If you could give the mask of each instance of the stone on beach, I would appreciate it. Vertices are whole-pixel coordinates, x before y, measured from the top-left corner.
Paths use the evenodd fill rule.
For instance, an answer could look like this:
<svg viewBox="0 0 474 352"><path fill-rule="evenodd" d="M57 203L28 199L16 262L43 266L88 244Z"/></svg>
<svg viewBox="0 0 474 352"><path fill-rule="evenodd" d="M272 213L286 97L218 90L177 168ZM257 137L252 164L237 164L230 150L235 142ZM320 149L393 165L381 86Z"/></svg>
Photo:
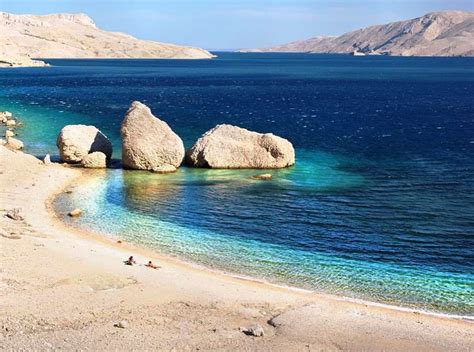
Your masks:
<svg viewBox="0 0 474 352"><path fill-rule="evenodd" d="M19 150L23 148L24 146L23 142L17 139L12 137L8 137L7 140L7 144L6 142L7 147L8 147L13 150Z"/></svg>
<svg viewBox="0 0 474 352"><path fill-rule="evenodd" d="M131 105L125 116L121 126L122 148L122 161L125 168L147 170L153 170L161 167L165 165L170 165L176 168L180 166L184 158L185 151L183 143L180 137L169 127L167 123L154 116L149 108L145 105L135 100Z"/></svg>
<svg viewBox="0 0 474 352"><path fill-rule="evenodd" d="M21 209L15 208L11 210L9 210L6 214L6 216L11 219L16 221L20 221L24 220L24 218L22 214L21 215L20 210Z"/></svg>
<svg viewBox="0 0 474 352"><path fill-rule="evenodd" d="M16 126L16 121L12 119L10 119L6 121L6 126L7 126L11 127Z"/></svg>
<svg viewBox="0 0 474 352"><path fill-rule="evenodd" d="M46 154L43 160L43 163L46 165L50 165L51 163L50 154Z"/></svg>
<svg viewBox="0 0 474 352"><path fill-rule="evenodd" d="M295 163L295 152L291 143L287 140L269 133L263 134L251 131L239 127L223 124L225 125L219 125L208 131L187 151L186 160L189 165L196 167L219 168L254 168L258 169L273 168L282 168L290 166Z"/></svg>
<svg viewBox="0 0 474 352"><path fill-rule="evenodd" d="M81 164L84 168L105 168L107 165L107 161L106 156L104 153L100 152L94 152L87 155L82 159Z"/></svg>
<svg viewBox="0 0 474 352"><path fill-rule="evenodd" d="M258 324L253 325L248 327L241 327L240 330L241 331L247 335L252 336L259 337L263 337L264 335L264 330L262 326Z"/></svg>
<svg viewBox="0 0 474 352"><path fill-rule="evenodd" d="M128 322L125 320L121 320L123 321L119 321L119 322L114 324L114 328L115 327L124 329L128 327Z"/></svg>
<svg viewBox="0 0 474 352"><path fill-rule="evenodd" d="M61 160L68 163L80 163L85 156L94 152L103 152L106 156L107 160L110 160L112 153L112 145L108 138L99 130L95 126L77 125L66 125L61 131L57 139L57 145L59 149Z"/></svg>
<svg viewBox="0 0 474 352"><path fill-rule="evenodd" d="M73 210L68 213L69 216L72 217L78 217L82 214L82 210L81 210L77 208Z"/></svg>
<svg viewBox="0 0 474 352"><path fill-rule="evenodd" d="M15 133L14 132L10 130L6 130L5 133L5 138L14 137L15 135Z"/></svg>

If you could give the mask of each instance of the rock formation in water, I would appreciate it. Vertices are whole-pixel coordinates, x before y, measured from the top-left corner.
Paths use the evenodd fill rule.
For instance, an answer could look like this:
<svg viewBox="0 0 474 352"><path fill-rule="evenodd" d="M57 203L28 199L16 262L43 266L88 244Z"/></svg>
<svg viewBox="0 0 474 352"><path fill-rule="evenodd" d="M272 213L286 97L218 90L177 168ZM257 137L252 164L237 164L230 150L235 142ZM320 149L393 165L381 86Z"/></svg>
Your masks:
<svg viewBox="0 0 474 352"><path fill-rule="evenodd" d="M80 163L84 157L93 152L103 152L106 156L107 160L110 160L112 155L112 145L108 138L99 130L95 126L77 125L66 125L61 131L57 139L57 145L59 149L60 156L62 161L70 163Z"/></svg>
<svg viewBox="0 0 474 352"><path fill-rule="evenodd" d="M255 168L259 169L272 168L282 168L290 166L295 163L295 152L291 143L286 139L270 134L262 134L254 132L239 127L223 124L225 125L219 125L208 131L187 151L186 160L189 165L197 167L216 168Z"/></svg>
<svg viewBox="0 0 474 352"><path fill-rule="evenodd" d="M0 66L40 66L45 64L40 61L31 61L32 58L165 58L200 59L214 57L208 51L198 48L162 43L151 41L139 40L129 35L115 32L108 32L97 28L92 19L84 14L54 14L41 16L29 15L17 15L0 12Z"/></svg>
<svg viewBox="0 0 474 352"><path fill-rule="evenodd" d="M101 152L93 152L83 157L82 161L81 159L81 165L85 168L106 168L107 164L107 158L105 154Z"/></svg>
<svg viewBox="0 0 474 352"><path fill-rule="evenodd" d="M149 108L145 105L139 102L135 101L131 105L125 116L121 126L122 148L122 160L124 168L147 170L153 170L170 169L169 165L175 168L180 166L184 158L185 151L183 142L179 136L169 127L167 123L154 116Z"/></svg>
<svg viewBox="0 0 474 352"><path fill-rule="evenodd" d="M350 53L357 52L372 55L381 54L399 56L474 56L474 12L446 11L430 13L414 19L373 26L361 29L335 37L317 37L264 49L249 50L257 52L296 52L319 53Z"/></svg>

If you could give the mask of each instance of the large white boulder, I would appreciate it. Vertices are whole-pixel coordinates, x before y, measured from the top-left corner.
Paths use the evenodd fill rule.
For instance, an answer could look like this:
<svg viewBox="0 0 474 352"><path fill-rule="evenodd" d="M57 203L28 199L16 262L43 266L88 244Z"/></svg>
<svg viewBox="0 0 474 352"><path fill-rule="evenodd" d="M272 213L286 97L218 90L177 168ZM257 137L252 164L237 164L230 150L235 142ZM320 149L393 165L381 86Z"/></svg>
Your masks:
<svg viewBox="0 0 474 352"><path fill-rule="evenodd" d="M165 165L170 165L176 168L180 166L184 158L185 152L184 145L180 137L174 133L167 123L154 116L149 108L145 105L135 100L131 105L126 114L121 126L122 148L122 160L124 168L147 170L155 170Z"/></svg>
<svg viewBox="0 0 474 352"><path fill-rule="evenodd" d="M282 168L290 166L295 163L295 152L291 143L287 140L269 133L263 134L251 131L239 127L223 124L225 125L219 125L205 133L187 152L186 156L186 160L189 165L196 167L219 168L254 168L258 169L275 168Z"/></svg>
<svg viewBox="0 0 474 352"><path fill-rule="evenodd" d="M112 153L112 145L108 138L99 130L95 126L77 125L66 125L61 131L57 139L57 145L59 149L61 160L70 163L79 163L87 155L94 152L103 152L106 156L107 160L110 160Z"/></svg>

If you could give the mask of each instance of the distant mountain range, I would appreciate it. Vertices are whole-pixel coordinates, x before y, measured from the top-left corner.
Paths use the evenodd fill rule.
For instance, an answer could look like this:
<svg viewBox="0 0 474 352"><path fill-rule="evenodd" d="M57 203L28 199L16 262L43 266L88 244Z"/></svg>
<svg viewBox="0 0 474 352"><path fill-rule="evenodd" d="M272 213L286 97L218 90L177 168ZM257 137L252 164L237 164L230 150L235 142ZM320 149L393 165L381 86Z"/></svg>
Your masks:
<svg viewBox="0 0 474 352"><path fill-rule="evenodd" d="M248 50L242 50L249 52L295 52L318 53L352 53L356 55L373 54L380 54L400 56L474 56L474 12L446 11L429 13L423 16L414 19L373 26L361 29L338 36L330 37L317 37L268 48Z"/></svg>
<svg viewBox="0 0 474 352"><path fill-rule="evenodd" d="M0 63L3 62L4 66L26 63L27 66L31 58L180 58L184 59L189 58L197 59L214 57L208 51L198 48L141 40L135 38L127 34L105 31L98 28L90 17L84 14L54 14L42 16L28 15L17 15L0 12Z"/></svg>

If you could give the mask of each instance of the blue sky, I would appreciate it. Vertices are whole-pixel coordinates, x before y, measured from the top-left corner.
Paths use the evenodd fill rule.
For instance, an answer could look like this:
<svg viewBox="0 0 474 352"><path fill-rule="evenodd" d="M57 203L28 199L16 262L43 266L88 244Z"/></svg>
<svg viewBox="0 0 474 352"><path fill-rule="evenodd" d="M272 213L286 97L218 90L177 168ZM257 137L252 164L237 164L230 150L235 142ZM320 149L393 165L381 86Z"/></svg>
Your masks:
<svg viewBox="0 0 474 352"><path fill-rule="evenodd" d="M71 0L0 0L0 11L22 14L44 14L62 12L83 12L92 17L99 27L108 30L126 32L142 39L146 39L198 46L210 49L229 49L263 47L311 37L318 35L336 35L365 26L416 17L428 12L451 9L474 11L474 1L460 0L334 0L280 0L239 0Z"/></svg>

